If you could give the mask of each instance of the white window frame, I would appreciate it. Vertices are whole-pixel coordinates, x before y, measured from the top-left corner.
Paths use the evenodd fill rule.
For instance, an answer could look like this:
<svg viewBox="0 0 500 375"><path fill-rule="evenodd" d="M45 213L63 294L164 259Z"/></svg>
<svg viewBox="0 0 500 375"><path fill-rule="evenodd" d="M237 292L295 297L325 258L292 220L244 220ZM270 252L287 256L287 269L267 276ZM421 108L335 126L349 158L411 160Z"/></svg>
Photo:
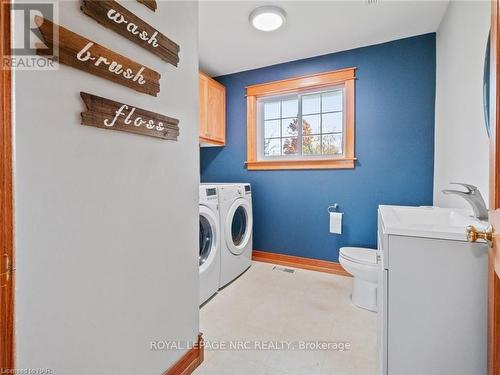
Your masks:
<svg viewBox="0 0 500 375"><path fill-rule="evenodd" d="M344 85L335 85L330 87L326 87L321 89L305 90L290 94L273 95L257 99L257 156L258 160L301 160L308 159L312 160L316 159L333 158L344 158L345 148L345 140L346 118L345 113L346 109L345 94L345 89ZM320 125L321 133L312 135L319 135L320 139L324 135L322 131L322 114L342 112L342 133L325 133L325 135L332 134L342 134L342 153L338 154L320 154L314 155L302 154L302 140L303 136L302 127L302 98L309 95L322 94L324 93L342 91L342 111L321 112L322 108L320 104L320 112L307 115L320 115ZM297 117L299 124L299 128L297 138L299 149L297 154L265 155L265 129L264 106L265 103L280 101L287 99L298 99L298 110ZM292 138L293 136L287 137L283 137L283 129L281 123L282 117L280 112L280 137L281 153L283 147L282 140L285 138Z"/></svg>

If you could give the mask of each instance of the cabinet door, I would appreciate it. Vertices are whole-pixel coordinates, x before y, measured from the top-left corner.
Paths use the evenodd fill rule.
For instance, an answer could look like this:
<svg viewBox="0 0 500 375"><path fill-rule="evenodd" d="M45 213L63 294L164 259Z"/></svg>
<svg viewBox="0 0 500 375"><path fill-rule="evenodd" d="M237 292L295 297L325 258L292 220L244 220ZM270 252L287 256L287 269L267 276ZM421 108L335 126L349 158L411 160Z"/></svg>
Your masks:
<svg viewBox="0 0 500 375"><path fill-rule="evenodd" d="M204 74L199 74L199 136L204 138L208 138L208 119L207 115L208 85L208 78L203 75Z"/></svg>
<svg viewBox="0 0 500 375"><path fill-rule="evenodd" d="M487 300L487 278L488 251L486 243L472 244L468 242L399 236L389 236L388 251L388 264L387 345L388 375L439 375L448 374L459 375L486 374Z"/></svg>
<svg viewBox="0 0 500 375"><path fill-rule="evenodd" d="M207 95L208 99L207 120L208 139L209 138L219 142L225 143L225 128L226 124L225 97L225 87L215 81L210 79L207 83L208 84Z"/></svg>

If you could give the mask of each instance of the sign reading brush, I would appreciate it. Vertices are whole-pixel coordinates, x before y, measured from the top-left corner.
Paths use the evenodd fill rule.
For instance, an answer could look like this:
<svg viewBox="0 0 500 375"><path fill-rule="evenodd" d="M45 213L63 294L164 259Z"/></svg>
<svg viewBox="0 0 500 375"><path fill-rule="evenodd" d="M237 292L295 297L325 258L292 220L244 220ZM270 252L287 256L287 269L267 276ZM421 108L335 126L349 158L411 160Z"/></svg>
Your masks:
<svg viewBox="0 0 500 375"><path fill-rule="evenodd" d="M39 16L35 16L35 22L39 29L43 37L45 44L50 47L56 44L59 46L59 55L57 58L60 63L79 69L128 87L140 92L146 93L156 97L160 90L160 86L159 81L161 77L159 73L96 43L65 28L52 23L52 22ZM44 49L38 49L36 52L42 55L46 53ZM59 38L55 38L57 34Z"/></svg>

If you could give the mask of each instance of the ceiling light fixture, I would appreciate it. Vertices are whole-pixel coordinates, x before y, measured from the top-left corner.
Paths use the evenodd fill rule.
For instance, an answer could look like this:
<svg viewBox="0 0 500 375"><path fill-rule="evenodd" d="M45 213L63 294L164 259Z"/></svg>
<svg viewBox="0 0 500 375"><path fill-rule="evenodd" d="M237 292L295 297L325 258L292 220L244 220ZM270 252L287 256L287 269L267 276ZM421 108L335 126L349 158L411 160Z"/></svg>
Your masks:
<svg viewBox="0 0 500 375"><path fill-rule="evenodd" d="M278 7L274 6L263 6L257 8L252 11L249 17L249 20L252 26L258 30L263 31L274 31L278 29L284 25L286 18L286 14L284 10Z"/></svg>

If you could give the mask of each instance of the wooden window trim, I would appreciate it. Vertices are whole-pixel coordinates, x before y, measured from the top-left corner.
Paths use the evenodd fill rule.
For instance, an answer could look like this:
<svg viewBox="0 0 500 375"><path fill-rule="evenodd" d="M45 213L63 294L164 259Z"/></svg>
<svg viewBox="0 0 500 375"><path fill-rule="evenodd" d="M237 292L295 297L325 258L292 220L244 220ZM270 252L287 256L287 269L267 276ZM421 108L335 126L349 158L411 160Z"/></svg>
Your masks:
<svg viewBox="0 0 500 375"><path fill-rule="evenodd" d="M356 67L310 75L289 79L254 85L247 87L247 159L245 163L248 170L269 170L292 169L351 169L355 167L356 158L354 153L355 141L355 75ZM344 133L345 142L344 156L338 157L316 159L282 160L257 160L257 100L262 97L299 92L303 90L316 89L340 84L345 86L345 111L346 121Z"/></svg>

